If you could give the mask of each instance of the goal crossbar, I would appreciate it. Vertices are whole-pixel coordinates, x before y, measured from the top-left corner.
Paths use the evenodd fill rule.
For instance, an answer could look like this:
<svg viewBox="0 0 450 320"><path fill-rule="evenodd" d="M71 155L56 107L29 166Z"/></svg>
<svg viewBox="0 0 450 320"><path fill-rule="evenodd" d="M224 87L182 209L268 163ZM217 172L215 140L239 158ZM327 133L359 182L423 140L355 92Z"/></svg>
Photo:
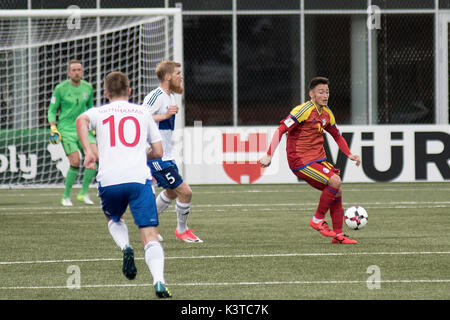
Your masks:
<svg viewBox="0 0 450 320"><path fill-rule="evenodd" d="M181 15L181 8L142 8L138 9L134 8L133 9L127 8L119 9L116 8L112 9L36 9L30 10L26 9L20 10L0 10L0 17L7 18L5 17L18 18L44 18L67 17L76 14L78 14L83 17L108 17L131 16L163 15L170 15L174 16Z"/></svg>

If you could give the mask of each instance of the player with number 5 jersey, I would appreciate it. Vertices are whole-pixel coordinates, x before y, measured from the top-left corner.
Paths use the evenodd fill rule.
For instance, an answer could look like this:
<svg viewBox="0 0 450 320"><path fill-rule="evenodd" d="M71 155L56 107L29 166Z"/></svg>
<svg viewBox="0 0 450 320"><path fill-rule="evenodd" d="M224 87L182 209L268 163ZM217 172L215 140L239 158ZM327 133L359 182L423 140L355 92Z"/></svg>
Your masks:
<svg viewBox="0 0 450 320"><path fill-rule="evenodd" d="M89 168L95 165L95 158L88 140L88 129L95 130L97 134L99 165L97 179L98 183L98 193L101 199L102 210L108 222L108 229L116 244L123 251L123 260L122 271L127 278L131 280L135 278L137 270L134 260L134 250L130 244L127 225L122 217L129 205L135 223L139 228L141 240L144 247L144 257L152 276L156 295L161 298L167 298L172 296L165 286L164 271L164 254L163 249L158 239L159 234L157 228L159 222L157 213L151 173L147 165L147 159L160 158L163 153L160 133L149 111L136 104L129 103L128 99L131 91L128 77L120 72L112 72L105 78L105 94L111 103L95 108L91 108L79 116L76 121L76 129L85 154L84 167Z"/></svg>
<svg viewBox="0 0 450 320"><path fill-rule="evenodd" d="M175 116L179 108L176 104L174 93L180 94L183 92L181 67L180 63L172 61L164 60L157 65L156 72L159 82L159 87L150 92L144 99L143 106L149 110L157 124L162 137L162 141L164 153L161 158L148 161L148 164L159 187L163 188L156 200L158 214L160 214L169 207L172 201L176 199L177 226L175 230L175 236L182 241L194 243L204 242L194 234L194 230L188 228L187 223L191 205L192 191L189 185L184 181L179 172L174 155L174 142L173 135L175 127Z"/></svg>

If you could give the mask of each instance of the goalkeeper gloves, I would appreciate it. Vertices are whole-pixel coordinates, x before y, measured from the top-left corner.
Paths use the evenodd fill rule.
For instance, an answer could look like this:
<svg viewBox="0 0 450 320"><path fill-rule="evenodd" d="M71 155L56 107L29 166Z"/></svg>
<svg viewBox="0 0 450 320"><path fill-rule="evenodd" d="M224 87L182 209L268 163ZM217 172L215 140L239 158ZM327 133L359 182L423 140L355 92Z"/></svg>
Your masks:
<svg viewBox="0 0 450 320"><path fill-rule="evenodd" d="M50 128L51 132L49 142L53 144L56 144L61 141L61 135L56 126L57 125L52 125Z"/></svg>

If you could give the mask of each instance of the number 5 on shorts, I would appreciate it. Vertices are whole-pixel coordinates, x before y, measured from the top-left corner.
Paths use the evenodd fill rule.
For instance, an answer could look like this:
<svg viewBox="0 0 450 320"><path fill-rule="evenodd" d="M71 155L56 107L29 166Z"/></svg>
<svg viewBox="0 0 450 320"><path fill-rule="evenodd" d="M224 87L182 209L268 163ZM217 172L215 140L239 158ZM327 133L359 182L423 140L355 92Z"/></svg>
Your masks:
<svg viewBox="0 0 450 320"><path fill-rule="evenodd" d="M174 183L176 179L172 176L171 177L171 172L167 172L169 173L165 174L165 176L167 180L169 183L169 184L173 184Z"/></svg>

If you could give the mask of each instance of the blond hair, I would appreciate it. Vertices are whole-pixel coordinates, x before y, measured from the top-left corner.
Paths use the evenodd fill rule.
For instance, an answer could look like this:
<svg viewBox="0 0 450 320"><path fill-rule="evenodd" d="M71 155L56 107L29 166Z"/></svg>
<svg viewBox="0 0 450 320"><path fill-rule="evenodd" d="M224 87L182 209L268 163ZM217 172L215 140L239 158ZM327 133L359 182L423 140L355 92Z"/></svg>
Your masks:
<svg viewBox="0 0 450 320"><path fill-rule="evenodd" d="M180 63L168 60L163 60L165 61L161 61L156 67L155 71L158 78L160 82L164 80L166 74L172 74L177 67L181 67Z"/></svg>

